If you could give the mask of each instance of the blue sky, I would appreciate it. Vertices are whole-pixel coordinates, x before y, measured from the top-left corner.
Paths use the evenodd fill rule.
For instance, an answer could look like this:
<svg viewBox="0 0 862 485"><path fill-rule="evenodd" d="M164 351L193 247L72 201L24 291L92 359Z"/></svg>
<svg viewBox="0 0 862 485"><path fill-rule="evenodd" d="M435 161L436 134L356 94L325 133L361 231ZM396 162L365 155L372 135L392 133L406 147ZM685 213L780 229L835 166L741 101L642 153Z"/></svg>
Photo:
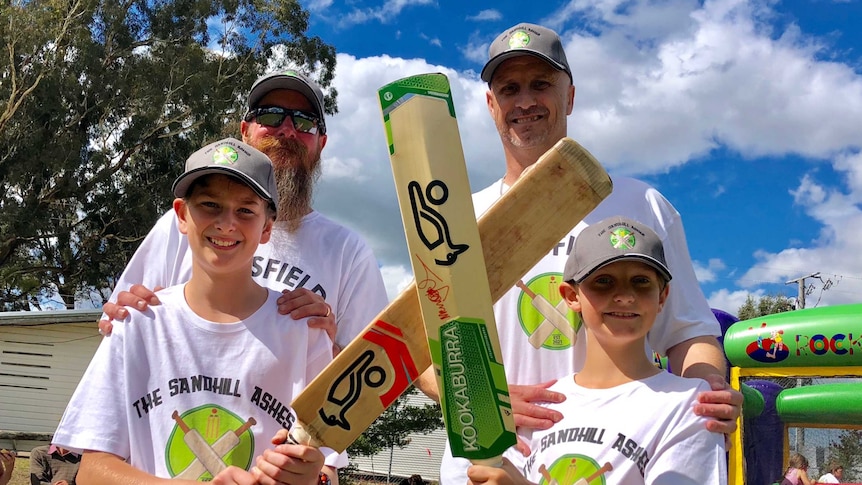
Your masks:
<svg viewBox="0 0 862 485"><path fill-rule="evenodd" d="M490 42L500 32L522 20L549 26L561 33L577 89L574 112L569 118L569 136L583 144L614 174L633 175L657 186L683 215L690 250L703 290L713 307L735 312L746 296L781 293L796 298L797 288L784 282L819 271L821 278L810 278L806 306L862 302L862 38L857 27L862 20L861 0L838 1L654 0L577 0L569 2L458 2L423 0L314 0L303 3L311 13L311 30L338 50L337 87L340 112L329 121L330 141L324 152L324 175L315 199L316 208L360 232L371 244L380 262L391 297L409 281L410 275L375 90L402 76L441 70L451 79L472 188L479 191L503 175L502 150L485 105L485 86L478 77Z"/></svg>

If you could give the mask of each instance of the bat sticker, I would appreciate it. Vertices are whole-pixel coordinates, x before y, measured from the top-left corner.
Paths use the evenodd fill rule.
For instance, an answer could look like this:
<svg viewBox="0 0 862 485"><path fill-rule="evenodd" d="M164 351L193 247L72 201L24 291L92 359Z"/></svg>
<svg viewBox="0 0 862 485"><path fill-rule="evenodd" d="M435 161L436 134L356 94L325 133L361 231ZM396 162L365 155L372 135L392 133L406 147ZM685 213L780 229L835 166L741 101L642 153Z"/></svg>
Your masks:
<svg viewBox="0 0 862 485"><path fill-rule="evenodd" d="M354 404L360 396L363 383L373 388L379 387L385 382L386 372L380 367L371 365L375 358L375 353L371 350L367 350L337 378L330 390L327 401L339 406L339 416L328 414L322 409L318 412L325 423L331 426L337 426L350 431L351 427L345 415ZM335 394L343 390L343 397L339 397ZM346 385L342 386L343 381Z"/></svg>
<svg viewBox="0 0 862 485"><path fill-rule="evenodd" d="M322 407L319 411L320 417L326 424L348 430L352 429L346 415L361 396L363 384L373 388L381 387L388 379L387 371L383 367L373 364L377 359L378 353L371 349L366 350L335 379L328 393L327 402L338 406L337 412L326 412ZM384 408L390 406L409 386L418 377L419 373L407 346L399 337L404 338L401 330L382 321L377 321L372 330L365 334L363 338L381 347L395 372L393 385L379 397Z"/></svg>
<svg viewBox="0 0 862 485"><path fill-rule="evenodd" d="M444 217L430 205L440 206L448 200L449 190L445 183L439 180L433 180L427 184L424 195L420 184L415 181L408 182L408 190L414 223L419 237L428 249L433 250L445 242L448 250L445 259L434 259L437 264L443 266L449 266L455 263L459 255L470 247L466 244L456 244L452 242L448 224ZM435 189L440 189L440 196L435 196ZM423 225L423 220L429 224Z"/></svg>

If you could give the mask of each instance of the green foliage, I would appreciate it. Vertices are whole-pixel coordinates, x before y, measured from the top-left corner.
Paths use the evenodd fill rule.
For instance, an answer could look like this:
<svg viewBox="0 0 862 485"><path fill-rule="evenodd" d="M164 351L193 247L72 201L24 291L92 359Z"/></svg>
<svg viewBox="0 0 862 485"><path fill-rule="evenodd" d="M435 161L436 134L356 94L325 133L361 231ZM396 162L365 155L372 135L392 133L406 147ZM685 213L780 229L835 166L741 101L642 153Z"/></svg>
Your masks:
<svg viewBox="0 0 862 485"><path fill-rule="evenodd" d="M410 405L408 401L409 397L420 392L412 386L403 394L352 444L348 447L347 451L350 456L371 456L386 450L394 448L402 448L410 444L409 435L415 433L427 434L433 431L444 427L441 410L439 404L427 404L420 406ZM356 482L351 476L356 467L352 466L339 469L339 482L343 485L351 485Z"/></svg>
<svg viewBox="0 0 862 485"><path fill-rule="evenodd" d="M842 430L836 441L831 444L829 450L830 459L844 467L842 482L857 482L860 477L859 470L862 466L862 430Z"/></svg>
<svg viewBox="0 0 862 485"><path fill-rule="evenodd" d="M408 436L413 433L420 433L427 434L437 429L443 428L442 413L439 404L428 404L421 406L408 405L407 398L419 392L415 387L411 387L390 406L348 449L349 454L355 456L371 456L393 447L402 448L409 444Z"/></svg>
<svg viewBox="0 0 862 485"><path fill-rule="evenodd" d="M763 316L794 310L794 302L786 296L778 294L776 295L765 295L755 300L753 296L749 294L745 302L739 309L736 316L741 320L746 320Z"/></svg>
<svg viewBox="0 0 862 485"><path fill-rule="evenodd" d="M44 0L0 2L0 32L5 48L0 58L0 310L27 309L47 293L59 292L67 308L92 294L105 295L156 218L170 207L172 180L181 172L185 158L197 148L222 136L241 117L246 94L256 77L271 69L290 66L314 73L324 88L331 84L335 66L335 50L317 38L307 38L308 14L296 0ZM326 103L328 112L336 112L335 91L330 88Z"/></svg>

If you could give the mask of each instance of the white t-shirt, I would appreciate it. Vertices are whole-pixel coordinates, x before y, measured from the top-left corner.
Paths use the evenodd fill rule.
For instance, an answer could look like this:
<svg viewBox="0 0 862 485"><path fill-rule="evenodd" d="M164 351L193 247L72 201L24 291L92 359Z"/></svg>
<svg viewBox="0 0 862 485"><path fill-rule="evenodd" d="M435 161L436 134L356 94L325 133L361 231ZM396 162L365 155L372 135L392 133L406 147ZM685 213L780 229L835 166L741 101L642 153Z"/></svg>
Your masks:
<svg viewBox="0 0 862 485"><path fill-rule="evenodd" d="M840 483L838 479L831 473L827 473L823 475L816 481L819 483Z"/></svg>
<svg viewBox="0 0 862 485"><path fill-rule="evenodd" d="M578 385L572 376L560 380L550 388L567 396L565 403L544 405L563 413L564 419L547 430L529 430L521 436L533 451L521 470L529 481L549 485L543 474L560 484L572 485L599 472L605 477L605 483L620 485L714 485L727 483L727 475L723 435L707 431L704 418L696 416L691 410L698 393L710 389L705 381L680 377L661 371L654 376L607 389L587 389ZM506 457L518 453L510 450Z"/></svg>
<svg viewBox="0 0 862 485"><path fill-rule="evenodd" d="M202 319L186 305L183 293L184 285L177 285L157 293L162 303L143 312L132 310L126 321L115 321L112 335L103 340L71 399L54 436L53 443L74 451L93 450L108 452L126 459L134 467L164 478L180 476L195 481L208 472L205 464L213 455L224 462L247 470L254 465L254 458L273 446L270 441L279 429L290 429L296 419L289 407L293 399L332 359L331 341L322 329L309 329L305 320L284 319L276 322L278 292L270 290L268 300L250 317L238 323L220 324ZM346 466L346 455L322 448L328 465Z"/></svg>
<svg viewBox="0 0 862 485"><path fill-rule="evenodd" d="M287 232L282 223L276 223L270 242L260 245L256 252L252 269L253 278L261 285L280 292L285 289L306 288L324 297L334 313L338 327L336 343L343 348L370 323L387 304L387 297L377 262L371 250L356 233L314 211L304 217L300 226L293 234ZM161 217L132 257L116 285L110 300L115 301L118 293L138 283L151 289L157 286L168 287L190 280L192 259L186 236L179 232L175 211L171 210ZM290 317L280 316L284 321Z"/></svg>
<svg viewBox="0 0 862 485"><path fill-rule="evenodd" d="M720 328L700 288L692 266L680 215L660 193L646 183L628 177L615 177L612 193L565 237L558 245L521 279L538 297L544 298L569 320L571 327L568 332L575 337L575 344L561 331L549 326L551 322L538 312L525 292L516 285L493 306L508 383L521 385L538 384L573 374L582 368L586 353L584 332L576 315L565 306L558 290L566 260L577 235L588 225L612 216L623 215L650 226L662 239L668 265L673 277L668 300L648 336L649 347L663 355L675 345L695 337L707 335L720 336ZM441 464L441 485L462 485L467 482L466 471L470 461L452 457L448 442ZM485 212L509 188L499 181L472 196L477 215ZM553 328L546 338L537 339L533 333L547 332Z"/></svg>

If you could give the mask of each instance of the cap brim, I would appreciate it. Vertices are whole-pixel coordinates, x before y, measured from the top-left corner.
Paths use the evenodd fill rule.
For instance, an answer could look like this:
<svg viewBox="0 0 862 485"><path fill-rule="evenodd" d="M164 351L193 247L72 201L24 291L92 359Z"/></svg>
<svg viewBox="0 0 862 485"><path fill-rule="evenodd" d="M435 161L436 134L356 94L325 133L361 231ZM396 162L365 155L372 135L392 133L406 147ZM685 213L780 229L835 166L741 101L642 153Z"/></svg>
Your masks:
<svg viewBox="0 0 862 485"><path fill-rule="evenodd" d="M485 64L481 73L481 78L485 83L490 83L494 73L501 63L511 58L526 55L531 55L540 58L557 69L565 72L571 76L566 66L563 65L544 54L527 48L521 48L504 52L494 57Z"/></svg>
<svg viewBox="0 0 862 485"><path fill-rule="evenodd" d="M172 190L175 197L183 198L188 195L188 191L194 181L201 177L212 174L216 174L227 175L239 179L254 190L256 194L269 203L276 204L272 196L259 184L244 173L226 166L207 166L194 169L183 174L175 180Z"/></svg>
<svg viewBox="0 0 862 485"><path fill-rule="evenodd" d="M672 276L666 266L654 258L640 254L623 254L607 260L594 265L590 265L584 270L575 274L572 279L577 283L581 283L590 276L602 268L612 263L622 261L638 261L647 264L656 270L658 274L664 278L667 282L671 281Z"/></svg>

